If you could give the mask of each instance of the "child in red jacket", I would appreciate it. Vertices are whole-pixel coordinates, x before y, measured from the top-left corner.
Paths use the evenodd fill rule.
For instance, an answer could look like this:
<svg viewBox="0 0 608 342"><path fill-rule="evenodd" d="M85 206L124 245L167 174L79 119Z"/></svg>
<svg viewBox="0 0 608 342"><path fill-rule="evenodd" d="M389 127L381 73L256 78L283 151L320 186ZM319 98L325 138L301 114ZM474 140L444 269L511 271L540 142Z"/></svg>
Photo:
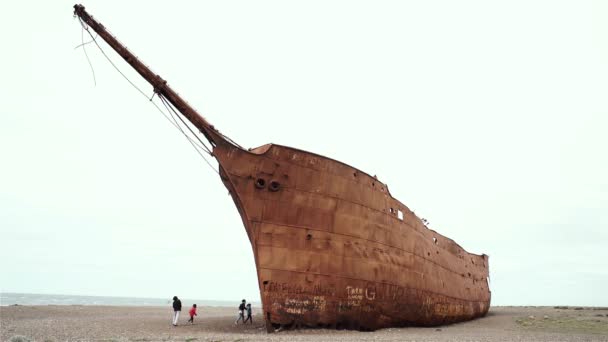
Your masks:
<svg viewBox="0 0 608 342"><path fill-rule="evenodd" d="M192 324L193 324L193 320L195 315L197 315L197 305L195 304L194 303L192 307L189 311L190 319L187 321L190 322Z"/></svg>

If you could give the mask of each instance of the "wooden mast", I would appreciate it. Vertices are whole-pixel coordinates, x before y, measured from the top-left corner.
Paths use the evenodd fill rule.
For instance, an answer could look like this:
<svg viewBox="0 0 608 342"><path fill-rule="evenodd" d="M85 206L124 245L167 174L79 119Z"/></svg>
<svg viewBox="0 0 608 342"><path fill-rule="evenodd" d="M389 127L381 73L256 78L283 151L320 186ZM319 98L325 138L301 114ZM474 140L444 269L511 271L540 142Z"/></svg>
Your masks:
<svg viewBox="0 0 608 342"><path fill-rule="evenodd" d="M74 7L74 15L78 17L92 29L105 41L128 63L149 83L153 86L154 92L165 98L191 122L214 146L223 142L228 142L218 131L191 106L184 100L169 86L165 80L151 70L113 36L107 31L103 25L86 12L84 5L76 4Z"/></svg>

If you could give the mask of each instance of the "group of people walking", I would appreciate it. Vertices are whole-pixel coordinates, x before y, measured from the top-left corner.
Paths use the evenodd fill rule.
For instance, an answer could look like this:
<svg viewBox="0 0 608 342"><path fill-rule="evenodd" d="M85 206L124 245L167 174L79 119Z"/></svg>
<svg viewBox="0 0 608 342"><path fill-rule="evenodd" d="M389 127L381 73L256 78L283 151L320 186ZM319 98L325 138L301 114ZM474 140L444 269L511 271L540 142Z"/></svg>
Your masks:
<svg viewBox="0 0 608 342"><path fill-rule="evenodd" d="M239 306L238 311L238 316L236 322L235 320L235 325L239 323L238 322L242 320L244 325L248 320L252 325L252 312L251 303L246 303L246 299L243 299ZM245 317L245 314L247 314L247 317Z"/></svg>
<svg viewBox="0 0 608 342"><path fill-rule="evenodd" d="M173 326L177 326L178 321L182 307L182 304L180 299L176 296L174 296L173 299L173 305L172 303L174 313L173 314ZM190 310L189 311L189 315L190 317L188 321L189 323L193 324L194 316L197 316L197 304L193 304Z"/></svg>
<svg viewBox="0 0 608 342"><path fill-rule="evenodd" d="M243 299L238 308L239 311L237 319L235 322L235 325L242 320L244 325L248 320L252 325L252 310L251 303L246 303L246 299ZM173 318L172 322L173 326L177 326L182 307L181 300L176 296L174 296L172 305L173 309ZM197 316L197 304L193 304L189 312L190 319L189 317L188 323L193 324L194 320L194 316Z"/></svg>

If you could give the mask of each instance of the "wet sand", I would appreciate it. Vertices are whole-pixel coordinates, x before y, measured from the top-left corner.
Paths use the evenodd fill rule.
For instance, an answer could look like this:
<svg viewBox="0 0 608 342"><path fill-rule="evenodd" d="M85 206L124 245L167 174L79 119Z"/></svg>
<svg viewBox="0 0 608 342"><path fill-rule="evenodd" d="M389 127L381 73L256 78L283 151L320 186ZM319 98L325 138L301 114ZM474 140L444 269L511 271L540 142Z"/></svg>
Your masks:
<svg viewBox="0 0 608 342"><path fill-rule="evenodd" d="M179 327L171 326L171 310L164 307L73 306L2 306L0 310L0 325L2 341L15 340L16 336L23 336L32 341L250 341L608 341L608 308L542 307L492 307L487 316L473 321L432 328L393 328L370 332L318 329L291 330L268 334L259 311L254 312L254 324L235 325L236 308L200 307L194 325L187 324L187 311L182 312Z"/></svg>

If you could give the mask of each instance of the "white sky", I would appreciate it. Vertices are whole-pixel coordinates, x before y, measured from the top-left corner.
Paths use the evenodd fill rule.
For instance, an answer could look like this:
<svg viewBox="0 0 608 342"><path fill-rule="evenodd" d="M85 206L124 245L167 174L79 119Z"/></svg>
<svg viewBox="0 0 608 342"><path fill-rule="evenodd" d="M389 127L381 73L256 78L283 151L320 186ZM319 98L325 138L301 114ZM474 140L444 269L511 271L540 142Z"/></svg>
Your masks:
<svg viewBox="0 0 608 342"><path fill-rule="evenodd" d="M387 182L394 196L431 222L431 227L461 244L469 252L489 254L494 305L608 305L608 152L608 1L365 1L214 1L90 1L83 5L217 127L246 148L272 142L308 150L348 163ZM171 125L110 66L93 44L86 46L98 81L96 86L82 49L74 49L81 41L81 28L71 14L72 1L5 2L0 12L1 63L0 102L0 287L2 291L71 294L259 300L252 252L235 206L218 178ZM150 88L104 44L105 50L129 77L151 95Z"/></svg>

